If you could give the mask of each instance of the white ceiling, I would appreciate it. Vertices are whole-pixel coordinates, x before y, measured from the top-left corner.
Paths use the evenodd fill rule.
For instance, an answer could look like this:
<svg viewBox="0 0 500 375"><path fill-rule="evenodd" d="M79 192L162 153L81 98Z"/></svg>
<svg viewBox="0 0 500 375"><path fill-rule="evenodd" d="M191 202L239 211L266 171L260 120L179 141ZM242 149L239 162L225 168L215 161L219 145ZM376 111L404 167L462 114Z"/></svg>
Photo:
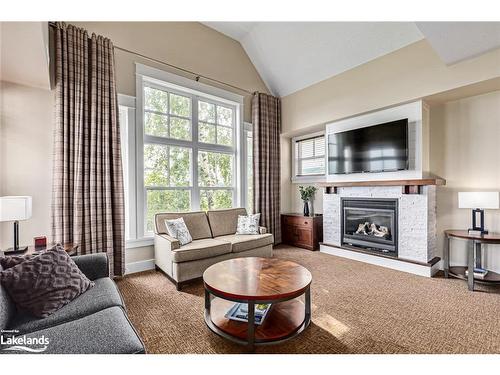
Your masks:
<svg viewBox="0 0 500 375"><path fill-rule="evenodd" d="M477 56L500 46L500 22L417 22L416 25L422 32L443 61L447 64L453 64L463 60Z"/></svg>
<svg viewBox="0 0 500 375"><path fill-rule="evenodd" d="M324 22L320 23L302 22L205 22L204 24L240 42L270 91L274 94L282 97L382 56L427 37L430 43L444 62L448 64L475 56L500 46L500 23L463 22L459 23L440 22L432 23L396 22Z"/></svg>
<svg viewBox="0 0 500 375"><path fill-rule="evenodd" d="M0 22L0 80L18 83L23 85L49 89L50 85L48 38L48 27L47 22Z"/></svg>

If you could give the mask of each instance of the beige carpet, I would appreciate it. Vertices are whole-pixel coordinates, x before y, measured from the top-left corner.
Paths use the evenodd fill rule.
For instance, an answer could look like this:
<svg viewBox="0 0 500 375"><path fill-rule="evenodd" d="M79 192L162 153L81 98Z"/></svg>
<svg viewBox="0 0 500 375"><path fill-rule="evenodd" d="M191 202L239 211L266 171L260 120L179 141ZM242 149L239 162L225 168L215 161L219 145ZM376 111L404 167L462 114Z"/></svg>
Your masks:
<svg viewBox="0 0 500 375"><path fill-rule="evenodd" d="M454 279L426 278L316 252L312 252L288 246L280 246L275 251L275 257L293 260L303 265L311 271L313 276L312 291L313 314L311 326L299 336L283 344L257 348L256 353L500 353L500 286L487 291L469 292L465 281ZM203 286L201 281L185 287L182 292L177 292L172 284L159 272L150 271L128 276L117 282L124 297L130 318L144 341L149 353L245 353L244 349L217 336L206 327L203 318Z"/></svg>

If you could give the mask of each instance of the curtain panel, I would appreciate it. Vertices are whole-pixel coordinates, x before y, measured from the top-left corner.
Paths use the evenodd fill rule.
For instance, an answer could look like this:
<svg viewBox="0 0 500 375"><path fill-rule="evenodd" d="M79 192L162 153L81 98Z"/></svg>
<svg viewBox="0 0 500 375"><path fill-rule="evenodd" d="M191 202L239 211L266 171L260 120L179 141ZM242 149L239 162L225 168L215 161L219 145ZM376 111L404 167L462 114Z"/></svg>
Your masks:
<svg viewBox="0 0 500 375"><path fill-rule="evenodd" d="M63 243L73 242L78 245L78 254L106 252L110 263L110 275L115 276L124 275L124 197L118 108L115 75L113 44L109 39L93 34L90 38L86 30L58 22L55 29L56 85L52 205L52 235L54 242Z"/></svg>
<svg viewBox="0 0 500 375"><path fill-rule="evenodd" d="M263 93L256 93L253 97L252 103L254 170L254 208L256 213L261 213L261 225L265 226L269 232L274 235L275 244L281 243L280 210L280 144L281 122L281 106L280 99Z"/></svg>

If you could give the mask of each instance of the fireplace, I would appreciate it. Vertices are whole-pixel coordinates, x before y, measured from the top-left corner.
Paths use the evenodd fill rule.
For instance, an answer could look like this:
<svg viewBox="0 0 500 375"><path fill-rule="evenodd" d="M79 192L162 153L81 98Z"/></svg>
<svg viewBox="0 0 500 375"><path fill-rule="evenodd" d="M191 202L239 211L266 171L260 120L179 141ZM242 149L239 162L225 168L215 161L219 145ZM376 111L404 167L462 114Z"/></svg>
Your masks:
<svg viewBox="0 0 500 375"><path fill-rule="evenodd" d="M398 232L398 199L393 199L346 198L341 198L341 213L342 217L341 224L341 244L378 252L397 257L398 253L397 242Z"/></svg>

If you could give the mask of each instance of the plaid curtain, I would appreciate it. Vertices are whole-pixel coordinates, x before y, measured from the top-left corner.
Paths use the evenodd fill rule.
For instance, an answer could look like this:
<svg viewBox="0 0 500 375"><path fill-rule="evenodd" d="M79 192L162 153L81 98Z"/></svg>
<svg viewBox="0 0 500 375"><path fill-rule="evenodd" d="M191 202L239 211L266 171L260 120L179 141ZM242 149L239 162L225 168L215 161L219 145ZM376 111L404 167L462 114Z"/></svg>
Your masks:
<svg viewBox="0 0 500 375"><path fill-rule="evenodd" d="M256 213L261 213L261 225L265 226L269 232L274 235L275 244L281 243L280 212L280 144L281 122L281 106L280 99L263 93L255 93L252 102L253 135L254 191L254 208Z"/></svg>
<svg viewBox="0 0 500 375"><path fill-rule="evenodd" d="M106 252L110 263L110 275L124 275L124 199L117 98L115 79L114 54L112 42L108 39L94 34L89 38L86 30L62 23L57 23L55 30L56 60L56 90L52 210L52 234L54 242L61 243L73 242L78 245L78 254Z"/></svg>

